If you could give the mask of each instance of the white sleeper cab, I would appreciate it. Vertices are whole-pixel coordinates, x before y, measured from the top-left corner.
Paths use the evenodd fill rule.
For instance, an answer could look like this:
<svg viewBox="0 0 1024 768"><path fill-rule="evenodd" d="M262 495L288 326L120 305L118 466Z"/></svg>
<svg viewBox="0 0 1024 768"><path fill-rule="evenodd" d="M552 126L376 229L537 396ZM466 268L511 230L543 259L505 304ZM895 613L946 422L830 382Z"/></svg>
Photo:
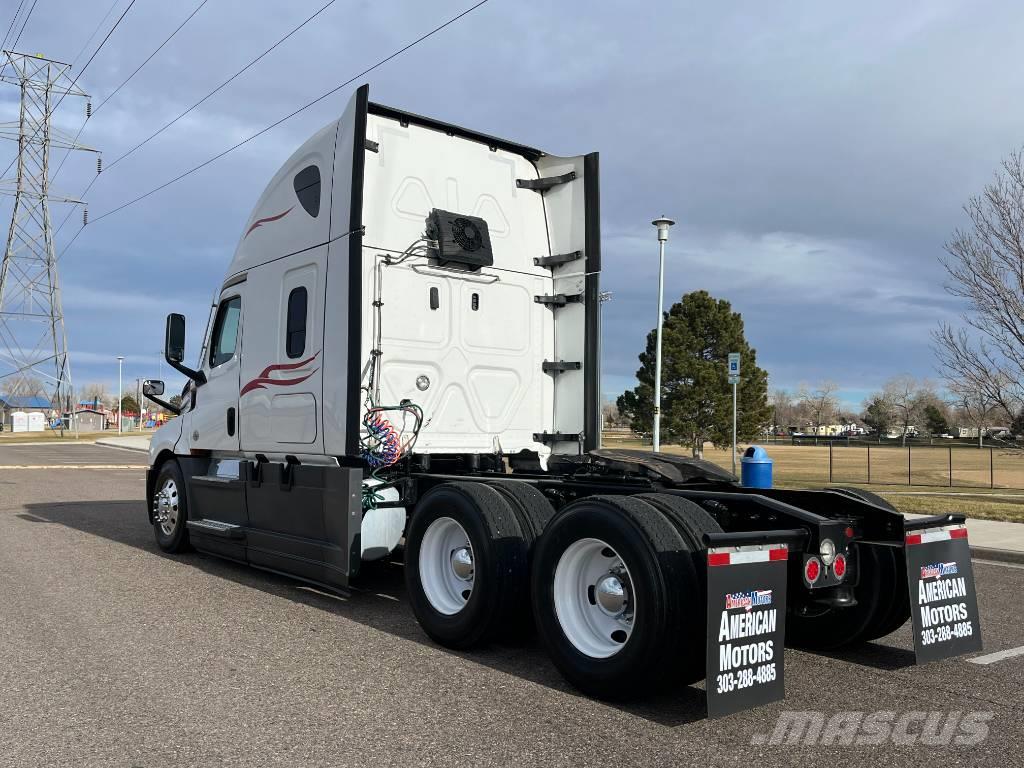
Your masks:
<svg viewBox="0 0 1024 768"><path fill-rule="evenodd" d="M876 637L907 620L910 605L890 596L908 588L901 549L904 519L867 492L745 490L726 472L701 460L600 447L600 222L597 153L563 157L371 102L363 85L342 114L303 144L273 177L242 228L193 369L185 363L186 320L175 313L166 320L166 361L189 378L179 408L165 402L163 382L146 382L146 396L179 414L153 435L147 484L148 515L160 548L172 553L194 548L343 592L359 575L361 562L399 554L404 563L409 601L422 628L436 641L456 649L522 635L535 627L556 665L574 684L597 696L619 696L669 682L689 684L706 676L707 548L776 543L788 552L788 633L801 643L827 647ZM844 560L808 581L804 567L826 551Z"/></svg>

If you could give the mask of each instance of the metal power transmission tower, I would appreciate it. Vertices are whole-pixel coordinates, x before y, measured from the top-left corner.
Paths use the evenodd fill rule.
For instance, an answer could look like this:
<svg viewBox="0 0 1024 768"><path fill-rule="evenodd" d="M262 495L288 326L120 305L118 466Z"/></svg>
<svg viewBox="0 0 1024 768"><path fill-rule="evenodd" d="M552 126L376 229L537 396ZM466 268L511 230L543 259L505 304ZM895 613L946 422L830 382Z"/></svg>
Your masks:
<svg viewBox="0 0 1024 768"><path fill-rule="evenodd" d="M69 76L70 65L33 55L3 51L7 63L14 70L0 76L0 81L20 87L20 110L18 122L0 124L0 137L18 141L16 177L0 181L0 193L14 196L13 211L0 274L0 394L41 395L38 382L52 394L51 405L60 413L70 405L71 375L49 205L53 203L81 204L79 200L52 194L49 187L50 149L79 149L94 152L51 124L53 113L67 95L87 97Z"/></svg>

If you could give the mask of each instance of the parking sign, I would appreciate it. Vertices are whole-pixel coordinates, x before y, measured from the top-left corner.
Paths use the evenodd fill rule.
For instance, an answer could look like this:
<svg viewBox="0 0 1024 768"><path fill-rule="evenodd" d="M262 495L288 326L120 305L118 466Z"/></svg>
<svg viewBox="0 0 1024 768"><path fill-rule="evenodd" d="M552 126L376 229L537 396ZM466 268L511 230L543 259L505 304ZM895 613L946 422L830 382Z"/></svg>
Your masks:
<svg viewBox="0 0 1024 768"><path fill-rule="evenodd" d="M740 353L728 353L728 373L730 377L739 377L740 373Z"/></svg>

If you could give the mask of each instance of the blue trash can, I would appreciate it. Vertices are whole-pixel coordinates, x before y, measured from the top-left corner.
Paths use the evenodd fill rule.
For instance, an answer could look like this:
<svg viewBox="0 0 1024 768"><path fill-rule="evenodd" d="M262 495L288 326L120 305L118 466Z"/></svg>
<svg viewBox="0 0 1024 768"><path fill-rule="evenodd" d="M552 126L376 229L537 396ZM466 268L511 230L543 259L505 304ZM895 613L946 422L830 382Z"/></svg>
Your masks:
<svg viewBox="0 0 1024 768"><path fill-rule="evenodd" d="M741 459L741 486L752 488L772 488L773 461L761 446L751 446L744 453Z"/></svg>

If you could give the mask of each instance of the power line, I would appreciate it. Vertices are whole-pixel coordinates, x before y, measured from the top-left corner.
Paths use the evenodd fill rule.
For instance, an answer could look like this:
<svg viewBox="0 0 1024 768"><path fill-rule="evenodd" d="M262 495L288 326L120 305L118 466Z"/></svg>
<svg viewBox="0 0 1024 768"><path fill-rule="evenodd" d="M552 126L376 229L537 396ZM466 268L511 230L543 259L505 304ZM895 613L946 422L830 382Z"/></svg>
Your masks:
<svg viewBox="0 0 1024 768"><path fill-rule="evenodd" d="M75 85L91 64L99 52L104 46L124 18L134 5L137 0L132 0L114 24L75 77L71 85ZM60 100L57 104L59 107Z"/></svg>
<svg viewBox="0 0 1024 768"><path fill-rule="evenodd" d="M33 0L32 6L29 9L24 18L20 29L9 50L15 50L36 5L39 0ZM0 77L2 77L7 67L7 62L5 61L3 66L0 70ZM12 28L17 20L17 11L13 20L12 18ZM19 5L18 12L19 12L25 0ZM5 47L7 38L5 36ZM6 170L3 175L6 176Z"/></svg>
<svg viewBox="0 0 1024 768"><path fill-rule="evenodd" d="M116 7L120 0L113 0L112 4L104 15L97 24L93 31L87 39L81 48L72 60L72 67L75 65L84 52Z"/></svg>
<svg viewBox="0 0 1024 768"><path fill-rule="evenodd" d="M39 0L33 0L32 6L29 9L24 18L19 32L12 45L12 49L17 47L18 43L37 4Z"/></svg>
<svg viewBox="0 0 1024 768"><path fill-rule="evenodd" d="M486 4L490 0L480 0L478 2L385 57L337 86L331 89L292 112L214 156L141 195L108 211L95 219L94 223L106 218L160 191L218 160L237 149L273 129L387 63ZM62 251L58 259L64 256L84 227L84 225Z"/></svg>
<svg viewBox="0 0 1024 768"><path fill-rule="evenodd" d="M241 69L204 96L198 101L164 125L154 133L109 163L105 169L108 173L113 167L173 125L225 87L266 56L336 2L336 0L331 0L278 40L269 48L250 61ZM55 236L61 231L74 212L70 209L55 231ZM85 188L77 197L83 197L89 191L99 178L99 174L93 177ZM105 104L113 94L112 92L100 105ZM204 5L206 0L191 14L193 15ZM54 176L58 173L63 164L62 160Z"/></svg>
<svg viewBox="0 0 1024 768"><path fill-rule="evenodd" d="M25 0L20 0L17 8L3 39L3 42L1 47L6 48L7 42L10 36L10 34L15 24L24 4Z"/></svg>
<svg viewBox="0 0 1024 768"><path fill-rule="evenodd" d="M88 68L99 52L104 46L124 18L134 5L136 0L131 1L100 43L83 67L73 79L68 89L64 91L50 111L52 115L57 110L69 91L76 86L78 81ZM0 176L1 178L7 175L16 160L15 157ZM42 121L29 139L29 141L34 140L42 126ZM38 0L34 0L33 6L29 11L30 15Z"/></svg>
<svg viewBox="0 0 1024 768"><path fill-rule="evenodd" d="M130 81L147 64L153 59L199 11L207 4L209 0L202 0L183 22L169 35L159 45L138 67L92 110L92 114L86 117L73 140L77 141L90 119ZM70 149L65 154L51 178L56 179L70 153Z"/></svg>
<svg viewBox="0 0 1024 768"><path fill-rule="evenodd" d="M195 103L138 144L134 146L111 162L106 166L108 171L121 161L129 156L180 120L221 90L265 57L338 0L329 0L326 4L277 41L270 47L249 62L243 67Z"/></svg>
<svg viewBox="0 0 1024 768"><path fill-rule="evenodd" d="M94 115L111 99L159 52L210 0L203 0L199 4L179 26L169 35L164 40L144 61L93 110Z"/></svg>

